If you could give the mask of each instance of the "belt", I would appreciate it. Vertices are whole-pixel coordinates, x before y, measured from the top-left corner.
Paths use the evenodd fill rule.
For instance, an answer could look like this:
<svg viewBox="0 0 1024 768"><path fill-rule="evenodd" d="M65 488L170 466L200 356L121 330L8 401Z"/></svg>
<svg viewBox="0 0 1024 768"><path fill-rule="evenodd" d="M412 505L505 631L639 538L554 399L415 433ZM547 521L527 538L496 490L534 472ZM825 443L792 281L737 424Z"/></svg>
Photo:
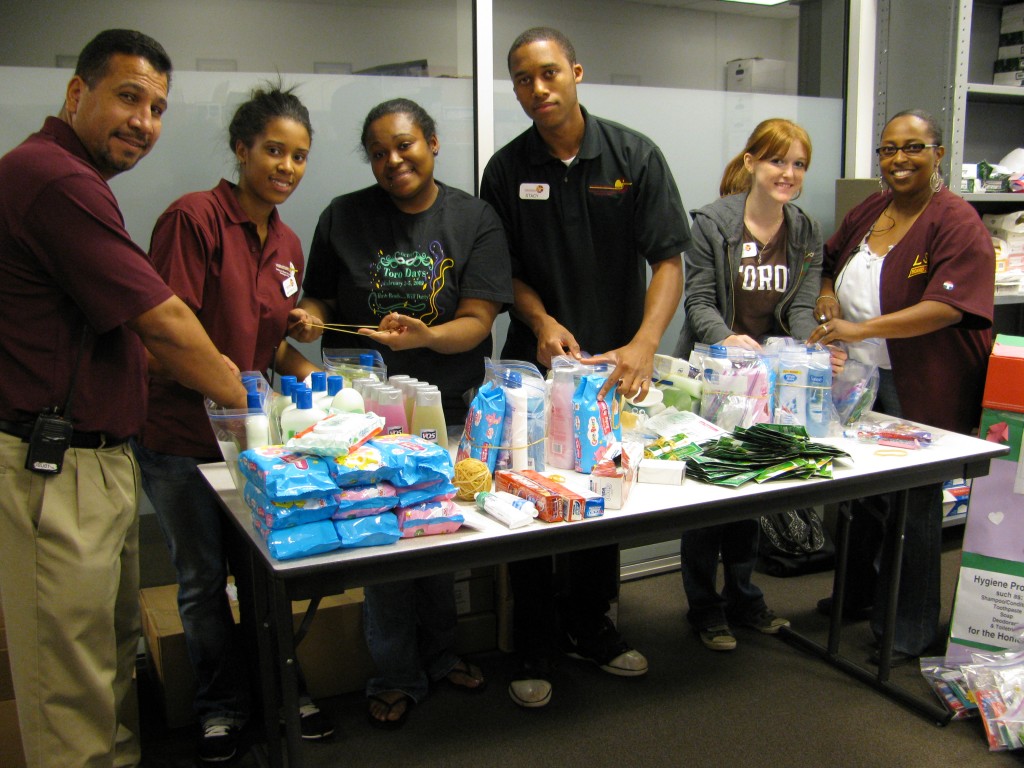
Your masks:
<svg viewBox="0 0 1024 768"><path fill-rule="evenodd" d="M129 438L115 438L100 432L85 432L76 430L72 434L69 447L74 448L94 449L114 447L124 444ZM20 438L24 442L28 442L33 429L33 423L27 422L12 422L0 420L0 432Z"/></svg>

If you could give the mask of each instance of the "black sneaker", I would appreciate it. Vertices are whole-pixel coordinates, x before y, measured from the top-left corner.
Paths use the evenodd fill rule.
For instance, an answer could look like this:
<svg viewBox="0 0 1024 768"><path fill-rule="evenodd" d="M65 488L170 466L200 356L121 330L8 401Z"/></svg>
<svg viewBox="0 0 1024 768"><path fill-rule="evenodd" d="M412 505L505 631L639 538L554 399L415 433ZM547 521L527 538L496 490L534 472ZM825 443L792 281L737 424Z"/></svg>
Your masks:
<svg viewBox="0 0 1024 768"><path fill-rule="evenodd" d="M334 733L334 726L314 702L310 702L299 706L301 735L304 740L316 741L326 739Z"/></svg>
<svg viewBox="0 0 1024 768"><path fill-rule="evenodd" d="M234 758L237 752L239 736L239 729L235 726L223 724L208 724L204 726L197 745L197 757L199 761L206 763L226 762Z"/></svg>
<svg viewBox="0 0 1024 768"><path fill-rule="evenodd" d="M573 658L591 661L608 673L620 676L640 676L646 674L649 665L645 657L626 643L609 617L603 617L603 621L596 632L575 636L570 633L565 634L565 652Z"/></svg>
<svg viewBox="0 0 1024 768"><path fill-rule="evenodd" d="M730 620L736 625L751 628L765 634L777 634L781 628L790 626L790 620L776 616L771 609L765 608L758 612L744 617Z"/></svg>

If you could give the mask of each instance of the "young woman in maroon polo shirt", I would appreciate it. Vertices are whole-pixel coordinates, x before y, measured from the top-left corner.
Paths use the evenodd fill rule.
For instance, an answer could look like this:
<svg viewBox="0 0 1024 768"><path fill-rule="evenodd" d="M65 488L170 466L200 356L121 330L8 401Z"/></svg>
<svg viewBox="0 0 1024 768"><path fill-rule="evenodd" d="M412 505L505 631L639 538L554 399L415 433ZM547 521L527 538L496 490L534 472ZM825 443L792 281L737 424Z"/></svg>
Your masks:
<svg viewBox="0 0 1024 768"><path fill-rule="evenodd" d="M276 208L290 197L304 176L313 133L308 112L293 92L272 86L256 90L236 111L229 127L229 145L238 165L238 183L223 180L212 190L187 194L172 204L156 222L149 253L156 269L178 296L193 310L224 357L239 370L265 371L273 364L278 372L304 377L314 367L283 340L292 328L302 342L307 314L296 307L304 263L302 246L296 234L281 221ZM236 753L238 733L249 717L248 688L241 655L232 645L233 621L225 591L227 564L221 516L216 500L196 470L198 464L221 459L200 395L151 372L149 415L136 447L143 475L143 486L155 510L177 571L180 613L190 658L198 682L194 708L202 727L198 745L198 759L210 762L228 760ZM304 738L323 738L334 730L306 696L301 719Z"/></svg>

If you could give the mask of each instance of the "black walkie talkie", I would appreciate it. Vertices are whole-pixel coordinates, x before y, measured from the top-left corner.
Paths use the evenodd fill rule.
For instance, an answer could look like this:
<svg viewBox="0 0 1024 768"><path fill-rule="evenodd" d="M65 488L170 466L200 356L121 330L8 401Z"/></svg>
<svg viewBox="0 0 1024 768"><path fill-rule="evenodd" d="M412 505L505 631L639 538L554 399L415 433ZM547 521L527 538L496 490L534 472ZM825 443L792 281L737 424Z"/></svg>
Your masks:
<svg viewBox="0 0 1024 768"><path fill-rule="evenodd" d="M65 453L70 446L73 429L72 422L55 413L42 413L37 416L30 436L25 468L34 472L46 474L59 474L62 470Z"/></svg>

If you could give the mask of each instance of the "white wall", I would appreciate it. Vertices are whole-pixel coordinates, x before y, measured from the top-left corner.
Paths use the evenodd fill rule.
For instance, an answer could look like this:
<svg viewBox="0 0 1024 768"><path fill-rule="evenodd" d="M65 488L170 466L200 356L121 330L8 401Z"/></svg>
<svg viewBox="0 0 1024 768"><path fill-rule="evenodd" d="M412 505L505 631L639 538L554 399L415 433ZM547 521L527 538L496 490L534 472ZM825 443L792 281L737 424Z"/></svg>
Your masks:
<svg viewBox="0 0 1024 768"><path fill-rule="evenodd" d="M585 71L585 82L612 84L612 75L625 75L639 78L638 84L645 86L721 90L725 89L725 63L733 59L760 57L797 62L799 19L777 20L646 5L617 0L494 0L494 63L496 80L507 72L506 58L509 46L518 34L532 26L552 26L561 30L571 39Z"/></svg>
<svg viewBox="0 0 1024 768"><path fill-rule="evenodd" d="M240 72L312 73L314 62L348 62L356 70L386 63L427 58L433 75L472 76L471 0L144 0L6 0L0 28L0 65L56 67L56 55L76 56L86 42L103 27L120 26L139 29L161 41L180 71L195 69L197 59L234 59ZM505 77L507 48L516 35L532 25L560 27L574 41L590 83L612 83L612 74L636 77L640 85L681 88L724 89L726 61L754 57L797 60L798 22L683 10L611 0L493 0L495 78Z"/></svg>
<svg viewBox="0 0 1024 768"><path fill-rule="evenodd" d="M114 26L138 29L161 41L179 70L196 69L197 58L235 59L240 72L313 72L313 62L348 62L357 70L381 64L427 58L433 75L472 76L471 35L456 22L457 6L467 15L466 3L455 0L333 0L326 2L311 0L78 0L6 0L0 24L0 65L55 67L57 53L75 56L98 30Z"/></svg>

